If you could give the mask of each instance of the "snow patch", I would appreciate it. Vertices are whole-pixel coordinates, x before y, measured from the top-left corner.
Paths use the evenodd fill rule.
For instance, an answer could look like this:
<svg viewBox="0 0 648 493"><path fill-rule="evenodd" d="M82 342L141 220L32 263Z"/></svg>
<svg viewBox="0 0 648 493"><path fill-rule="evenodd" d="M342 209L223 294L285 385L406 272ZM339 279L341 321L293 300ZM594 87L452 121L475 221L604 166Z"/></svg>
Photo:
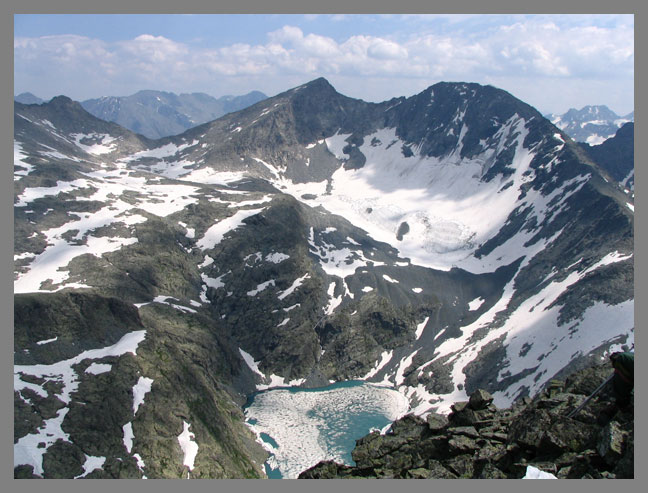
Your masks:
<svg viewBox="0 0 648 493"><path fill-rule="evenodd" d="M469 307L469 311L474 311L478 309L485 301L485 300L480 297L473 300L468 303Z"/></svg>
<svg viewBox="0 0 648 493"><path fill-rule="evenodd" d="M301 472L322 460L329 459L344 463L344 451L332 444L331 438L327 438L324 430L326 423L325 416L336 416L336 422L344 428L344 415L349 413L376 412L384 415L389 421L394 421L404 415L410 407L407 399L397 391L369 384L365 385L317 391L297 392L282 389L257 394L252 405L246 409L246 424L257 436L259 441L273 456L268 462L274 469L278 468L284 478L296 478ZM274 444L267 443L262 437L262 433L272 438ZM341 430L330 430L333 440Z"/></svg>
<svg viewBox="0 0 648 493"><path fill-rule="evenodd" d="M270 280L265 282L258 284L256 288L247 292L247 295L251 297L255 296L266 289L270 286L275 286L275 280Z"/></svg>
<svg viewBox="0 0 648 493"><path fill-rule="evenodd" d="M222 220L209 228L201 239L196 244L200 249L205 250L211 249L222 241L226 233L227 233L239 227L244 224L243 221L248 218L259 213L265 209L262 208L258 209L239 210L234 215Z"/></svg>
<svg viewBox="0 0 648 493"><path fill-rule="evenodd" d="M361 380L367 380L371 378L377 374L383 367L389 363L393 356L393 350L389 351L385 351L381 354L381 358L379 362L377 362L373 369L366 374Z"/></svg>
<svg viewBox="0 0 648 493"><path fill-rule="evenodd" d="M98 349L87 350L72 358L48 365L41 364L33 365L14 365L14 390L19 392L24 388L42 387L21 381L21 375L29 375L39 377L49 381L62 382L62 388L56 396L67 406L58 410L55 417L45 420L43 426L34 433L27 434L19 439L14 445L14 466L23 465L32 465L35 474L42 476L43 472L42 459L47 449L59 439L69 442L69 435L62 430L61 425L68 412L72 394L77 390L79 382L78 376L72 367L86 359L99 359L110 356L120 356L127 353L136 354L137 347L144 339L146 330L131 332L125 335L116 343L111 346ZM43 388L40 394L47 397L47 393ZM45 447L38 446L45 442Z"/></svg>
<svg viewBox="0 0 648 493"><path fill-rule="evenodd" d="M416 340L418 340L422 334L424 329L428 322L430 317L428 315L421 323L417 325L416 334L415 332L416 338Z"/></svg>
<svg viewBox="0 0 648 493"><path fill-rule="evenodd" d="M153 379L145 377L139 377L138 381L133 387L133 414L135 415L140 406L144 403L144 399L146 394L150 392Z"/></svg>
<svg viewBox="0 0 648 493"><path fill-rule="evenodd" d="M310 274L306 273L306 274L299 278L295 280L289 288L283 291L278 294L278 299L283 300L294 292L297 288L303 284L304 280L310 278Z"/></svg>
<svg viewBox="0 0 648 493"><path fill-rule="evenodd" d="M42 345L50 343L56 341L58 338L58 336L55 337L50 339L38 341L36 344L38 345Z"/></svg>
<svg viewBox="0 0 648 493"><path fill-rule="evenodd" d="M193 439L195 438L195 434L189 431L190 424L183 420L183 432L178 437L178 441L183 452L184 456L183 461L183 465L187 466L189 470L193 470L195 459L199 449L198 444Z"/></svg>
<svg viewBox="0 0 648 493"><path fill-rule="evenodd" d="M93 363L84 371L87 373L93 374L95 375L104 373L108 372L112 369L112 365L110 364L97 363Z"/></svg>
<svg viewBox="0 0 648 493"><path fill-rule="evenodd" d="M550 473L541 470L533 466L528 465L526 471L525 476L521 479L557 479L557 477Z"/></svg>

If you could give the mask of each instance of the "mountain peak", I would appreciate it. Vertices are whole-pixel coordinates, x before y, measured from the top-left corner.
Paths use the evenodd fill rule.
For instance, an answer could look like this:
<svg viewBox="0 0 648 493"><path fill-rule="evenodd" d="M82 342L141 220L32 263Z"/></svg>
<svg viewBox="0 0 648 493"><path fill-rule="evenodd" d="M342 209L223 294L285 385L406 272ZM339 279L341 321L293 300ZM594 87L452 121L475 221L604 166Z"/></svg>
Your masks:
<svg viewBox="0 0 648 493"><path fill-rule="evenodd" d="M79 103L77 103L67 96L61 95L52 98L48 103L50 105L56 107L71 107Z"/></svg>
<svg viewBox="0 0 648 493"><path fill-rule="evenodd" d="M42 104L44 101L30 92L24 92L14 97L15 101L25 104Z"/></svg>
<svg viewBox="0 0 648 493"><path fill-rule="evenodd" d="M295 88L292 90L298 93L305 91L309 93L323 93L338 94L335 88L330 84L328 80L323 77L318 78L313 80Z"/></svg>

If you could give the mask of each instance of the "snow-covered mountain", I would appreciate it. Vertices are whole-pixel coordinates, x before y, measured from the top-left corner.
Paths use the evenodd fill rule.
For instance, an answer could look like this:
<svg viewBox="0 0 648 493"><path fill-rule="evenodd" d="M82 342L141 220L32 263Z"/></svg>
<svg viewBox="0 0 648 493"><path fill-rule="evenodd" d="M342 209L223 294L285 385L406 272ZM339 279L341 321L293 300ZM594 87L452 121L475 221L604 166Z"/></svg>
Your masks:
<svg viewBox="0 0 648 493"><path fill-rule="evenodd" d="M192 127L215 119L227 113L240 110L266 98L266 95L258 91L254 91L242 96L226 96L215 98L204 93L176 94L164 91L144 90L129 96L121 97L105 97L86 100L80 103L87 111L99 118L117 123L126 128L150 138L158 138L179 134Z"/></svg>
<svg viewBox="0 0 648 493"><path fill-rule="evenodd" d="M547 115L548 119L573 139L579 142L584 142L593 146L600 144L607 139L613 137L617 131L623 124L634 121L634 111L624 116L620 116L604 105L588 105L579 110L572 108L562 115L556 114L551 114Z"/></svg>
<svg viewBox="0 0 648 493"><path fill-rule="evenodd" d="M79 104L61 96L42 106L15 104L15 348L16 464L21 475L111 477L214 477L259 477L263 454L239 418L240 407L254 390L285 385L315 386L356 378L391 385L409 399L412 413L445 412L480 387L492 392L499 407L539 391L550 379L633 342L633 202L582 149L532 107L493 87L466 83L439 83L412 97L373 104L340 95L325 79L318 79L172 137L152 141L88 114ZM95 310L111 323L93 323L87 314ZM109 409L101 403L106 391L116 397ZM196 443L195 465L186 454Z"/></svg>

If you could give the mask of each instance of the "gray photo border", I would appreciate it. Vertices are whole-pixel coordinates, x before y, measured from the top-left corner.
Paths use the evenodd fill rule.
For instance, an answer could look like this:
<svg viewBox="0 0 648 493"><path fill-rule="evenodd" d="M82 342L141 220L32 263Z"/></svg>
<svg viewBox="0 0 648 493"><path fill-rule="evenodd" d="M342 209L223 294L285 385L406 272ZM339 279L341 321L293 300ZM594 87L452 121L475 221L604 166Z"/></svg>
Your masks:
<svg viewBox="0 0 648 493"><path fill-rule="evenodd" d="M6 491L88 492L149 491L157 493L178 491L241 492L344 491L380 493L389 492L477 491L481 493L517 491L581 491L589 493L616 491L639 491L639 479L610 482L593 480L575 481L566 480L535 482L511 480L370 480L349 482L342 480L298 480L276 481L250 480L203 480L180 484L171 480L71 481L13 480L13 435L12 380L12 358L10 351L13 339L13 189L13 154L13 70L6 69L1 79L2 88L0 129L2 160L5 164L0 168L0 253L0 272L3 280L0 284L1 357L2 409L0 460ZM635 46L648 47L642 21L646 9L641 0L618 0L612 3L599 0L544 0L540 2L505 0L458 0L433 3L425 0L325 0L241 0L222 4L207 0L186 0L182 2L167 0L113 0L109 2L74 0L5 0L0 7L0 35L2 39L2 65L13 67L13 15L17 13L422 13L624 13L635 14ZM642 302L646 288L644 249L646 244L644 219L641 215L635 234L635 290L641 295L635 304L635 319L647 320L646 307ZM646 99L635 89L635 138L636 197L642 202L641 193L645 173L640 165L646 145L642 137L642 110ZM640 465L645 453L645 421L639 411L637 427L635 479L645 477ZM645 56L640 50L635 52L635 88L646 76ZM645 384L641 378L637 380L636 410L646 409ZM645 342L642 328L634 333L638 348ZM642 375L646 372L647 365L639 358L637 368Z"/></svg>

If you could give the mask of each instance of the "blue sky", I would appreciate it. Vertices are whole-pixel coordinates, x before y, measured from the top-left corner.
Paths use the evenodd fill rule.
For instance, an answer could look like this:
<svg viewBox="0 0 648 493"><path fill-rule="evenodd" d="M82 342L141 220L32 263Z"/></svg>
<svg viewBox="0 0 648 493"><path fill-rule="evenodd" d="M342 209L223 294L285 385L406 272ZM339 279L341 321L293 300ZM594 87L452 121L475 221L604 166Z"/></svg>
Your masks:
<svg viewBox="0 0 648 493"><path fill-rule="evenodd" d="M202 15L14 15L14 94L29 91L46 100L61 93L78 100L110 95L124 96L145 88L177 92L204 92L214 96L239 95L257 89L271 96L320 76L326 77L342 94L368 101L382 101L399 96L410 96L439 81L464 81L495 85L545 112L561 112L588 104L605 104L622 116L634 109L634 17L630 15Z"/></svg>

